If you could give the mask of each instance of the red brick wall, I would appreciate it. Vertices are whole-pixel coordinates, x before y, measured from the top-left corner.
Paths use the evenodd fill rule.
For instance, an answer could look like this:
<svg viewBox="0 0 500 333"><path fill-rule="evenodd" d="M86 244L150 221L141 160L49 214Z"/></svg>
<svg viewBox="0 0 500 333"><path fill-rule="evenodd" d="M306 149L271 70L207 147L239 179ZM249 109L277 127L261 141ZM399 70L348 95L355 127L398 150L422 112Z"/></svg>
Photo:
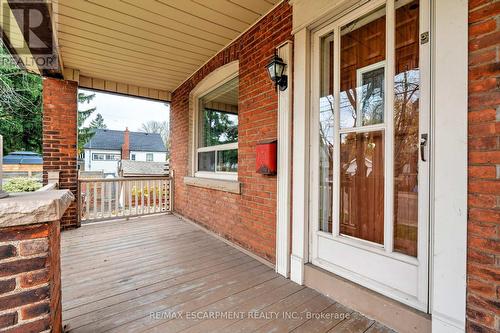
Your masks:
<svg viewBox="0 0 500 333"><path fill-rule="evenodd" d="M53 332L61 332L61 306L60 297L61 293L59 239L60 235L59 222L53 222L35 225L10 227L0 229L0 332L41 332L51 328Z"/></svg>
<svg viewBox="0 0 500 333"><path fill-rule="evenodd" d="M467 328L469 332L498 332L500 328L500 162L500 59L499 51L500 42L500 1L490 0L469 0L469 150L469 172L468 252L467 305Z"/></svg>
<svg viewBox="0 0 500 333"><path fill-rule="evenodd" d="M77 177L78 179L77 163L77 83L72 81L67 81L50 78L43 78L43 158L44 184L47 184L47 171L60 171L59 187L62 189L70 189L76 198L77 196ZM77 210L77 205L75 200L65 213L61 221L62 228L78 227Z"/></svg>
<svg viewBox="0 0 500 333"><path fill-rule="evenodd" d="M279 6L229 46L214 57L173 93L171 108L172 152L171 159L172 167L175 173L174 208L177 212L197 222L236 243L271 261L275 260L276 188L276 177L262 176L255 172L255 146L259 141L277 138L277 94L266 72L265 66L273 54L276 47L283 42L291 38L291 7L285 2ZM239 60L239 154L238 177L243 186L241 195L183 185L183 179L188 173L189 93L206 75L221 66L235 60Z"/></svg>

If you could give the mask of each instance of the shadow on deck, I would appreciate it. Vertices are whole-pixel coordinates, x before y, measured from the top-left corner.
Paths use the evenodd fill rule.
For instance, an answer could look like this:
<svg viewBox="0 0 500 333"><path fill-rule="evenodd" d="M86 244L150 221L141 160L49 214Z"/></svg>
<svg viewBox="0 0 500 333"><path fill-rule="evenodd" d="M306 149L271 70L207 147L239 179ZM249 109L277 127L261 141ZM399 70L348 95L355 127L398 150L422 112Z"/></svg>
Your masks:
<svg viewBox="0 0 500 333"><path fill-rule="evenodd" d="M173 215L160 215L139 218L127 221L116 221L86 225L78 229L62 232L62 275L63 321L67 332L232 332L393 332L379 324L362 316L309 288L298 285L278 275L269 267Z"/></svg>

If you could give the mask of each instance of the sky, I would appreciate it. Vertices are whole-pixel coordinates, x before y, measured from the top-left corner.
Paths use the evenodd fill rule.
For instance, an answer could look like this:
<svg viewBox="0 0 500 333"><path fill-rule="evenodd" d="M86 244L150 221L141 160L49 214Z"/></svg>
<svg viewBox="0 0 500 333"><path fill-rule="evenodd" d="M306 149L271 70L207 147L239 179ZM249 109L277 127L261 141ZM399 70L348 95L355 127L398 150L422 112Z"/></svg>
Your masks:
<svg viewBox="0 0 500 333"><path fill-rule="evenodd" d="M131 131L138 131L142 123L152 120L168 122L170 107L163 102L159 102L133 97L123 96L115 94L100 92L84 89L79 89L79 92L89 93L95 93L96 97L89 103L79 104L79 109L87 109L93 107L97 108L95 112L85 121L84 126L88 125L90 121L96 117L99 112L103 117L106 125L108 129L117 130L125 130L126 126Z"/></svg>

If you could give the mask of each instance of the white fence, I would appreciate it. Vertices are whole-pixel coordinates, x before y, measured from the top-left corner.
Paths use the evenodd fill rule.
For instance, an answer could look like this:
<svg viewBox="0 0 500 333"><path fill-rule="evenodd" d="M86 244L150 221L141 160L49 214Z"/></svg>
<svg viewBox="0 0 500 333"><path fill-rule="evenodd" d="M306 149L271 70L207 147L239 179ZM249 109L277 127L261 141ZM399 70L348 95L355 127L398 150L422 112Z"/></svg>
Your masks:
<svg viewBox="0 0 500 333"><path fill-rule="evenodd" d="M78 206L79 218L82 223L93 221L105 220L171 212L172 208L172 200L171 189L172 185L170 177L133 177L128 178L119 178L97 179L90 178L78 180Z"/></svg>

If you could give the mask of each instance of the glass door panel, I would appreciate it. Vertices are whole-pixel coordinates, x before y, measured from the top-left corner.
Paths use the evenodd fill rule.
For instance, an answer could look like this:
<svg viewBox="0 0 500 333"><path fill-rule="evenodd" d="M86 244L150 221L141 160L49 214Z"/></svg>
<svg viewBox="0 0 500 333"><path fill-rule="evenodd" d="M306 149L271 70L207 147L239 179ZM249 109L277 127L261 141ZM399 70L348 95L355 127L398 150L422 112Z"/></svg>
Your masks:
<svg viewBox="0 0 500 333"><path fill-rule="evenodd" d="M385 164L384 143L385 83L386 23L385 6L359 18L341 28L340 64L340 209L339 229L341 234L384 245L384 182ZM379 130L373 132L373 125Z"/></svg>
<svg viewBox="0 0 500 333"><path fill-rule="evenodd" d="M319 184L319 230L331 233L333 229L332 206L334 154L334 137L335 127L334 111L335 105L334 100L333 71L333 58L334 46L333 33L322 38L321 45L321 67L324 69L321 73L321 82L319 108Z"/></svg>
<svg viewBox="0 0 500 333"><path fill-rule="evenodd" d="M340 147L340 163L341 167L340 178L340 233L379 244L384 244L384 131L371 131L373 132L358 133L354 132L341 135Z"/></svg>
<svg viewBox="0 0 500 333"><path fill-rule="evenodd" d="M385 39L385 7L360 18L341 28L340 88L340 128L350 128L384 123L384 77L386 45Z"/></svg>
<svg viewBox="0 0 500 333"><path fill-rule="evenodd" d="M419 52L419 0L409 1L396 1L395 28L395 66L394 89L394 218L394 251L417 257L418 225L418 202L419 118L420 83Z"/></svg>

